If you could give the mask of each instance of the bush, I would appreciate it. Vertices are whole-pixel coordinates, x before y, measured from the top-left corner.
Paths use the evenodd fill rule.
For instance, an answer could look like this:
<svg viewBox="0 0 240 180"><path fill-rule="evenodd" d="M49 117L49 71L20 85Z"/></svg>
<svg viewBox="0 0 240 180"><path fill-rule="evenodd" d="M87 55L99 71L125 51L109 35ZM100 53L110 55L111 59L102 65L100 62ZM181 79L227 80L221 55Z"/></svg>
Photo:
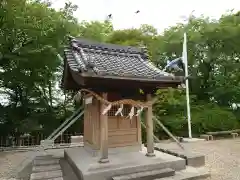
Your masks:
<svg viewBox="0 0 240 180"><path fill-rule="evenodd" d="M219 131L230 130L240 128L239 122L238 121L233 113L229 110L225 108L222 108L216 105L210 104L203 104L205 105L201 105L193 106L191 110L192 135L197 136L204 133L212 131ZM188 126L186 117L186 113L184 111L184 113L172 115L171 116L159 117L158 118L174 135L179 136L188 136ZM161 128L156 126L155 132L159 137L163 136L164 132Z"/></svg>
<svg viewBox="0 0 240 180"><path fill-rule="evenodd" d="M193 109L192 120L193 118L192 125L193 132L199 134L211 131L219 131L230 130L235 129L240 127L235 115L229 110L225 108L222 108L218 106L214 105L206 105Z"/></svg>

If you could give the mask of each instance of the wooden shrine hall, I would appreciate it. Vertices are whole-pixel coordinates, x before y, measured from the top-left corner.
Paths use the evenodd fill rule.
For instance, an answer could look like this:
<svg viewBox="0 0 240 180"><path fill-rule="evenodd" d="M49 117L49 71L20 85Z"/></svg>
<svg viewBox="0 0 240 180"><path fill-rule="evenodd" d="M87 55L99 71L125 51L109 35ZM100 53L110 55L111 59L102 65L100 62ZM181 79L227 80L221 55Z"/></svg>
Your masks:
<svg viewBox="0 0 240 180"><path fill-rule="evenodd" d="M150 62L149 57L145 48L140 48L110 44L100 43L84 39L80 39L69 37L69 44L64 51L64 71L62 81L62 86L64 89L76 92L75 100L81 101L84 107L84 147L69 148L64 150L64 156L80 180L99 180L122 179L114 177L134 173L139 173L134 175L135 178L141 174L150 177L155 172L154 178L147 179L156 179L156 177L162 177L173 176L175 172L187 169L186 160L166 153L154 150L153 121L152 106L155 101L153 96L157 89L166 88L170 87L175 88L182 84L184 78L180 76L176 76L162 71L156 67ZM144 111L146 126L147 147L142 146L141 118L141 111ZM128 176L124 179L131 179Z"/></svg>
<svg viewBox="0 0 240 180"><path fill-rule="evenodd" d="M78 39L70 37L69 45L64 51L65 56L64 60L64 71L62 85L65 90L70 90L77 91L85 99L84 126L84 145L93 150L100 152L100 162L108 162L108 149L115 148L132 147L132 149L139 150L142 144L141 135L141 124L139 116L142 110L146 110L147 136L147 156L154 156L153 133L152 110L152 95L157 89L170 87L177 88L183 81L182 77L176 77L157 68L150 62L146 49L141 49L133 47L99 43L83 39ZM144 93L140 93L141 88Z"/></svg>

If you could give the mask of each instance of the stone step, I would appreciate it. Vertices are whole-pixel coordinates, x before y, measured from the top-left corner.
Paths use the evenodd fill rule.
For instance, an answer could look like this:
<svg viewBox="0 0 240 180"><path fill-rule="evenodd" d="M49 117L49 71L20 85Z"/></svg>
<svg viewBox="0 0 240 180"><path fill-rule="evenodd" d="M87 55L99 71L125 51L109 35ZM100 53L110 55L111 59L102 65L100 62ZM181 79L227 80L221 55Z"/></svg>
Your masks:
<svg viewBox="0 0 240 180"><path fill-rule="evenodd" d="M51 155L42 155L40 156L36 156L35 158L36 160L40 160L52 158L54 157Z"/></svg>
<svg viewBox="0 0 240 180"><path fill-rule="evenodd" d="M45 165L33 166L32 171L33 172L41 172L50 171L61 170L61 168L60 164L55 164L51 165Z"/></svg>
<svg viewBox="0 0 240 180"><path fill-rule="evenodd" d="M113 177L112 179L115 180L152 180L157 178L161 178L165 177L174 176L175 172L174 170L169 168L164 168L166 169L154 170L150 171L146 171L135 173L122 175Z"/></svg>
<svg viewBox="0 0 240 180"><path fill-rule="evenodd" d="M206 179L210 177L210 174L208 170L205 169L207 168L201 167L199 168L191 167L190 166L188 167L184 170L178 171L176 171L174 176L170 177L161 178L153 179L156 180L202 180Z"/></svg>
<svg viewBox="0 0 240 180"><path fill-rule="evenodd" d="M45 158L47 159L34 159L33 164L35 166L40 166L47 165L45 166L50 165L54 165L59 164L59 159L55 158L57 159L51 159Z"/></svg>
<svg viewBox="0 0 240 180"><path fill-rule="evenodd" d="M64 180L63 177L56 177L58 178L53 178L41 179L42 180ZM38 180L40 180L39 178ZM30 180L31 180L31 179L30 178Z"/></svg>
<svg viewBox="0 0 240 180"><path fill-rule="evenodd" d="M60 164L60 159L52 156L50 155L44 155L40 156L37 156L33 161L32 173L30 177L30 180L63 180L63 175Z"/></svg>
<svg viewBox="0 0 240 180"><path fill-rule="evenodd" d="M60 158L58 157L57 157L50 155L42 155L44 156L39 156L35 157L35 160L55 160Z"/></svg>
<svg viewBox="0 0 240 180"><path fill-rule="evenodd" d="M43 180L51 179L62 180L60 179L64 176L63 175L61 170L57 170L53 171L40 172L32 173L31 175L30 180L41 180L45 179Z"/></svg>

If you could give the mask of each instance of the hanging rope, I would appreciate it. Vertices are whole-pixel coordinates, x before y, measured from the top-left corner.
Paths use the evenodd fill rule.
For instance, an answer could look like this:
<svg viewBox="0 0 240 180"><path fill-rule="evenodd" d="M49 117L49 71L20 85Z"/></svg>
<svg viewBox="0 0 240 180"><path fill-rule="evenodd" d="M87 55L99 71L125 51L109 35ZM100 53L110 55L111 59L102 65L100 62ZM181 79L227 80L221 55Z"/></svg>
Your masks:
<svg viewBox="0 0 240 180"><path fill-rule="evenodd" d="M138 107L139 108L137 111L135 116L139 116L141 112L142 112L144 108L147 108L153 104L157 101L157 98L154 99L154 100L146 102L137 101L130 99L125 99L116 101L112 101L112 102L105 99L101 97L101 96L94 92L90 90L86 89L81 89L74 97L75 100L78 101L82 98L82 92L86 92L91 95L95 97L98 100L107 105L107 107L103 110L102 114L104 115L114 106L120 106L115 114L116 117L119 113L122 117L123 115L122 113L123 109L123 105L131 105L132 107L130 112L128 116L131 120L134 115L134 107Z"/></svg>
<svg viewBox="0 0 240 180"><path fill-rule="evenodd" d="M75 100L79 100L80 97L81 99L81 94L82 92L86 92L90 94L96 98L98 100L107 105L111 104L111 106L119 106L123 104L127 105L131 105L137 107L142 107L146 108L150 106L152 106L152 104L154 104L157 100L157 98L156 98L151 101L145 102L137 101L130 99L125 99L116 101L112 101L112 102L105 99L101 97L101 96L94 92L90 90L86 89L82 89L74 96Z"/></svg>

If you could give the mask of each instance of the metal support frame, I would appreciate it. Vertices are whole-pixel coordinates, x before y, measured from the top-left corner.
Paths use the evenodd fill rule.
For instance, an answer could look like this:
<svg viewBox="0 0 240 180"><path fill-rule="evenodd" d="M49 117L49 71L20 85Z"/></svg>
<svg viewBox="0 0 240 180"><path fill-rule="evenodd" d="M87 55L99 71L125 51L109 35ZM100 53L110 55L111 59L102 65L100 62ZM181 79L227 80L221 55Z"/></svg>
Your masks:
<svg viewBox="0 0 240 180"><path fill-rule="evenodd" d="M84 114L84 111L81 111L78 115L71 120L67 125L54 136L49 140L52 140L53 141L65 131L74 123Z"/></svg>
<svg viewBox="0 0 240 180"><path fill-rule="evenodd" d="M184 150L184 147L172 133L159 121L161 120L159 120L154 116L153 115L153 120L155 120L162 128L177 144L180 148ZM158 142L160 143L160 141L158 137L153 134L154 139ZM141 119L141 124L146 130L147 127L146 126L142 121Z"/></svg>
<svg viewBox="0 0 240 180"><path fill-rule="evenodd" d="M181 149L184 149L184 147L172 133L159 121L161 120L158 120L154 115L153 118L158 124L159 125L160 125L165 132L176 142Z"/></svg>
<svg viewBox="0 0 240 180"><path fill-rule="evenodd" d="M68 118L56 129L48 136L47 140L51 140L56 134L57 133L69 122L76 116L80 113L83 108L83 106L82 106L74 112L72 116Z"/></svg>

